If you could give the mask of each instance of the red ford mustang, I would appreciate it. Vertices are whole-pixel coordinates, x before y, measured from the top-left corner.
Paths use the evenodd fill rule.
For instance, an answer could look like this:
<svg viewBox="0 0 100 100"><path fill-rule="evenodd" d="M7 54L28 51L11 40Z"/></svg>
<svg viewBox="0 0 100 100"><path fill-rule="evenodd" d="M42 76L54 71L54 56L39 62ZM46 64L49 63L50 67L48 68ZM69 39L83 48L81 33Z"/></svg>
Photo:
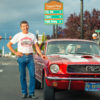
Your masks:
<svg viewBox="0 0 100 100"><path fill-rule="evenodd" d="M44 100L55 100L55 90L73 90L92 91L100 91L100 51L99 47L95 42L86 40L72 39L51 39L53 40L49 40L43 45L41 45L45 47L44 54L49 58L46 60L41 59L38 55L35 55L35 60L36 70L35 74L36 76L36 87L39 88L40 88L41 85L44 89Z"/></svg>

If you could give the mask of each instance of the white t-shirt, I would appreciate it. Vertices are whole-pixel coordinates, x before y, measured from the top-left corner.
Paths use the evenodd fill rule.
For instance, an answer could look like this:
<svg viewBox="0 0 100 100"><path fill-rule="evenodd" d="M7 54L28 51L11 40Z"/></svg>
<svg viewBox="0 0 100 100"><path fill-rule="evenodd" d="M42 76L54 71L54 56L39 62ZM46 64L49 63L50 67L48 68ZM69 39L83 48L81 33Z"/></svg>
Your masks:
<svg viewBox="0 0 100 100"><path fill-rule="evenodd" d="M32 49L33 43L34 45L37 41L37 40L34 34L33 34L29 32L28 34L25 34L21 32L19 33L18 33L12 38L10 42L14 44L17 43L18 43L18 51L24 53L33 53L33 47Z"/></svg>

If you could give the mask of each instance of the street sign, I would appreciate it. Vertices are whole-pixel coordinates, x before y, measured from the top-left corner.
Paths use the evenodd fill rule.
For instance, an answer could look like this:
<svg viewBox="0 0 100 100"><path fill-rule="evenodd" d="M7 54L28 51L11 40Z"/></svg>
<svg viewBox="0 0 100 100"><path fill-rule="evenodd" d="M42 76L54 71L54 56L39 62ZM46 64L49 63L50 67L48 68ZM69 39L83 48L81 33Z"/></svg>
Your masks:
<svg viewBox="0 0 100 100"><path fill-rule="evenodd" d="M100 32L100 30L95 30L95 32Z"/></svg>
<svg viewBox="0 0 100 100"><path fill-rule="evenodd" d="M63 22L63 20L45 20L45 24L62 24Z"/></svg>
<svg viewBox="0 0 100 100"><path fill-rule="evenodd" d="M46 3L45 4L45 10L63 10L63 3L58 1L50 1Z"/></svg>
<svg viewBox="0 0 100 100"><path fill-rule="evenodd" d="M63 14L63 10L46 10L45 9L44 14Z"/></svg>
<svg viewBox="0 0 100 100"><path fill-rule="evenodd" d="M61 19L62 18L63 20L63 15L45 15L45 19Z"/></svg>
<svg viewBox="0 0 100 100"><path fill-rule="evenodd" d="M44 16L44 23L47 24L63 24L63 3L61 2L55 1L52 1L45 3L45 7Z"/></svg>

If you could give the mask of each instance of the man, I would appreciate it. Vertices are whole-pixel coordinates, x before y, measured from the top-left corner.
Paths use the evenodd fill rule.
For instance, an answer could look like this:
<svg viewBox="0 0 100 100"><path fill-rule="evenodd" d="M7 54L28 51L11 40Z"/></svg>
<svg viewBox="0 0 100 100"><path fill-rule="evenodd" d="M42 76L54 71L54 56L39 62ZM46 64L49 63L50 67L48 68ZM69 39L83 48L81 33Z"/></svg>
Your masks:
<svg viewBox="0 0 100 100"><path fill-rule="evenodd" d="M93 41L97 43L99 45L100 44L99 41L97 33L93 33L92 36Z"/></svg>
<svg viewBox="0 0 100 100"><path fill-rule="evenodd" d="M36 98L34 94L35 84L35 67L33 57L33 43L35 46L36 50L41 57L42 58L46 57L44 56L43 56L37 44L37 40L34 34L33 34L29 32L28 33L29 26L27 21L23 21L20 23L20 27L22 32L17 33L8 43L7 46L11 52L15 54L17 57L18 55L18 59L17 61L19 65L20 79L21 84L22 96L24 98L26 98L28 94L27 92L27 88L26 75L26 65L29 71L30 82L29 83L29 98L33 98L37 99ZM17 53L13 48L12 45L16 43L18 43L18 49Z"/></svg>
<svg viewBox="0 0 100 100"><path fill-rule="evenodd" d="M96 40L98 38L96 33L93 33L92 36L93 40Z"/></svg>

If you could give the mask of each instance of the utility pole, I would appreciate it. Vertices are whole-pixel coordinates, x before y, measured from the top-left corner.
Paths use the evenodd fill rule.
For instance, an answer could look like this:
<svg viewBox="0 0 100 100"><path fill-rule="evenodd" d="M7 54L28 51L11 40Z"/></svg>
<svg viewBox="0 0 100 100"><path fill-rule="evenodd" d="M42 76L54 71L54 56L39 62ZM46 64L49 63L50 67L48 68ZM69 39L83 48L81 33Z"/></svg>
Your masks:
<svg viewBox="0 0 100 100"><path fill-rule="evenodd" d="M84 39L84 35L83 26L83 0L79 0L81 1L81 10L80 8L81 12L80 25L80 32L81 34L80 35L81 39Z"/></svg>
<svg viewBox="0 0 100 100"><path fill-rule="evenodd" d="M58 36L58 24L56 24L56 31L55 34L56 32L55 37L56 39Z"/></svg>
<svg viewBox="0 0 100 100"><path fill-rule="evenodd" d="M55 38L55 24L53 24L53 38Z"/></svg>

